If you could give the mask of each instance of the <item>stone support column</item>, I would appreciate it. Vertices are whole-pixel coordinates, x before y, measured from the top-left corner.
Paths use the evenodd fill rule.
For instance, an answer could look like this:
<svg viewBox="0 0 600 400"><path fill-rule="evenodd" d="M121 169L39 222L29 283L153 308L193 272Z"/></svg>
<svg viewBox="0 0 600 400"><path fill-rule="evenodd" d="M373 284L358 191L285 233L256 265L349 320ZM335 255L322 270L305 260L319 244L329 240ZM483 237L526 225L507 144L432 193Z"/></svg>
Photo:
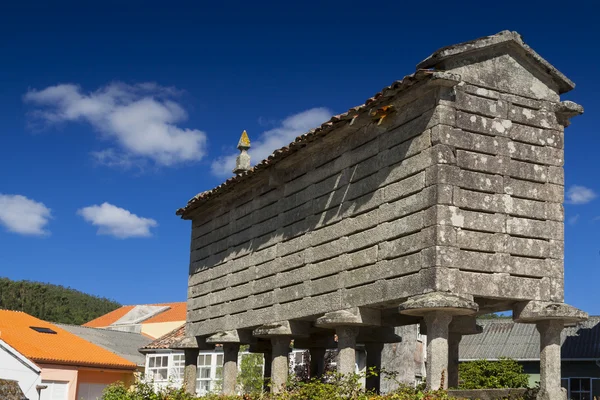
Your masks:
<svg viewBox="0 0 600 400"><path fill-rule="evenodd" d="M288 360L290 349L290 337L286 336L271 337L272 348L271 367L271 391L274 393L279 393L284 389L287 381L289 370L289 358Z"/></svg>
<svg viewBox="0 0 600 400"><path fill-rule="evenodd" d="M544 320L536 323L536 327L540 334L540 387L538 399L543 400L566 400L566 394L561 386L561 340L560 336L564 326L564 321L560 320Z"/></svg>
<svg viewBox="0 0 600 400"><path fill-rule="evenodd" d="M356 358L356 338L359 332L359 326L336 326L336 332L338 339L337 371L339 374L351 374L355 373L356 367L355 368Z"/></svg>
<svg viewBox="0 0 600 400"><path fill-rule="evenodd" d="M184 349L184 368L183 387L186 393L195 396L196 392L197 367L199 352L199 348L191 348L187 349Z"/></svg>
<svg viewBox="0 0 600 400"><path fill-rule="evenodd" d="M561 386L561 333L565 323L574 323L588 320L588 314L574 307L564 303L537 301L528 301L516 305L513 309L513 318L516 323L535 323L540 336L540 389L538 393L538 400L566 400L566 392Z"/></svg>
<svg viewBox="0 0 600 400"><path fill-rule="evenodd" d="M326 348L314 347L309 349L310 355L310 371L309 369L310 378L316 378L320 377L324 374L325 366L325 356Z"/></svg>
<svg viewBox="0 0 600 400"><path fill-rule="evenodd" d="M448 389L448 347L449 325L452 319L452 315L443 311L433 311L425 315L424 318L427 328L427 388L431 390Z"/></svg>
<svg viewBox="0 0 600 400"><path fill-rule="evenodd" d="M264 352L264 359L263 380L264 380L263 389L266 391L268 391L270 383L272 371L271 365L272 363L272 351L270 350Z"/></svg>
<svg viewBox="0 0 600 400"><path fill-rule="evenodd" d="M367 374L371 368L374 368L377 374L377 376L368 375L366 379L366 389L373 391L376 393L380 393L380 387L381 375L380 377L381 367L382 351L384 346L383 343L365 343L366 353Z"/></svg>
<svg viewBox="0 0 600 400"><path fill-rule="evenodd" d="M460 342L462 338L462 334L458 333L450 332L449 334L448 347L448 387L453 388L457 388L459 383L459 348Z"/></svg>
<svg viewBox="0 0 600 400"><path fill-rule="evenodd" d="M223 380L222 393L227 396L228 395L236 395L236 390L238 367L238 356L240 345L239 343L224 343L223 346L224 355L223 376Z"/></svg>

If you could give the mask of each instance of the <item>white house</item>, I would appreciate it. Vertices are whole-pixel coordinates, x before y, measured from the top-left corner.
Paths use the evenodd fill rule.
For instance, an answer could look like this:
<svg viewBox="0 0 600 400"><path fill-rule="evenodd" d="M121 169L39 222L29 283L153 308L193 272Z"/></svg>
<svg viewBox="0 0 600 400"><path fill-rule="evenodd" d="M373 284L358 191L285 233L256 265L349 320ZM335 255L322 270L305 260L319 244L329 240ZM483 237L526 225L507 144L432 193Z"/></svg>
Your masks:
<svg viewBox="0 0 600 400"><path fill-rule="evenodd" d="M14 380L18 382L21 389L25 395L30 400L40 400L37 386L41 385L41 369L12 347L0 339L0 379Z"/></svg>

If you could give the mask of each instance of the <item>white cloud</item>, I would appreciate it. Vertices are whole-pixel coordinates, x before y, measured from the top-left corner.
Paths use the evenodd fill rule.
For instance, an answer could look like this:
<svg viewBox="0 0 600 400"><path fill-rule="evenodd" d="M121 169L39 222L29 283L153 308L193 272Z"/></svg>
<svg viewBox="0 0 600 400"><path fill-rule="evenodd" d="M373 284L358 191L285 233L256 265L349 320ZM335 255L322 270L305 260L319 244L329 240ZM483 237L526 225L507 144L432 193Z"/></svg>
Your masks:
<svg viewBox="0 0 600 400"><path fill-rule="evenodd" d="M21 195L0 194L0 225L3 225L8 231L25 235L46 235L50 233L44 228L48 223L51 216L51 210L42 203L33 200Z"/></svg>
<svg viewBox="0 0 600 400"><path fill-rule="evenodd" d="M297 136L301 135L318 126L330 119L332 114L327 108L314 108L290 116L281 121L280 125L264 132L256 140L250 135L251 143L251 147L249 151L253 165L265 159L274 151L291 143ZM225 177L233 175L232 171L235 166L235 161L239 152L236 152L220 157L212 162L211 169L213 173L218 176Z"/></svg>
<svg viewBox="0 0 600 400"><path fill-rule="evenodd" d="M566 202L572 204L585 204L590 202L595 199L597 195L592 189L582 186L576 185L572 185L568 190L566 194Z"/></svg>
<svg viewBox="0 0 600 400"><path fill-rule="evenodd" d="M31 113L34 118L48 124L67 122L85 122L115 142L117 149L111 148L95 153L94 158L111 166L126 167L136 160L150 160L161 166L170 166L180 163L200 160L206 153L206 134L200 130L183 128L177 125L187 119L187 114L181 106L172 99L180 93L175 89L162 87L154 83L144 83L132 85L116 82L100 88L90 93L84 93L80 86L72 84L62 84L48 87L42 90L30 90L24 96L24 101L38 107ZM108 151L112 156L108 159L98 155ZM130 160L123 164L122 160Z"/></svg>
<svg viewBox="0 0 600 400"><path fill-rule="evenodd" d="M148 237L152 235L149 228L158 226L156 221L152 219L140 217L124 209L106 202L100 205L94 205L83 208L77 211L86 221L99 228L97 232L100 235L110 235L121 239L133 237Z"/></svg>

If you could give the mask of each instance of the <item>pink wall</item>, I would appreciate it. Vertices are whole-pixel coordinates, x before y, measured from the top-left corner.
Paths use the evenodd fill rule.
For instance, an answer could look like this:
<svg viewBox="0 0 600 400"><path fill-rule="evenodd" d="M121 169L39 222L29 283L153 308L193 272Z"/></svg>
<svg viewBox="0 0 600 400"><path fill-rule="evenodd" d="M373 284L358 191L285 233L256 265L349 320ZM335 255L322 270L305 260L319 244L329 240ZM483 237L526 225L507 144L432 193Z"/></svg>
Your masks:
<svg viewBox="0 0 600 400"><path fill-rule="evenodd" d="M38 364L42 370L41 375L42 381L46 380L68 382L68 400L77 400L76 396L77 392L77 386L78 372L76 367L54 365L50 365Z"/></svg>

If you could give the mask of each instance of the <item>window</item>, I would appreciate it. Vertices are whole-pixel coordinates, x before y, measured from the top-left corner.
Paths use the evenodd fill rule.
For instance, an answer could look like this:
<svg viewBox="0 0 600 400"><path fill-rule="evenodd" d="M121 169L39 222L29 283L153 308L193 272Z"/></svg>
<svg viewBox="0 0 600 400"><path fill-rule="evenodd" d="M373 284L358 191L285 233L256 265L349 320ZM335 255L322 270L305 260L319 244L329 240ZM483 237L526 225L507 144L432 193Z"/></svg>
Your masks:
<svg viewBox="0 0 600 400"><path fill-rule="evenodd" d="M198 395L202 395L220 390L222 378L223 362L223 353L201 353L198 358L197 380L196 385L196 391Z"/></svg>
<svg viewBox="0 0 600 400"><path fill-rule="evenodd" d="M421 333L420 324L416 324L416 340L420 342L424 341L423 340L423 335Z"/></svg>
<svg viewBox="0 0 600 400"><path fill-rule="evenodd" d="M170 355L150 355L149 357L147 373L149 379L159 382L168 380L169 364L168 360Z"/></svg>
<svg viewBox="0 0 600 400"><path fill-rule="evenodd" d="M570 378L569 387L569 399L576 400L591 400L591 378Z"/></svg>
<svg viewBox="0 0 600 400"><path fill-rule="evenodd" d="M153 384L155 392L168 387L180 388L183 382L185 366L185 357L184 353L176 352L171 353L147 354L146 375L146 380ZM223 353L209 352L199 354L198 360L196 388L197 393L201 395L220 390L220 381L222 380L223 358Z"/></svg>
<svg viewBox="0 0 600 400"><path fill-rule="evenodd" d="M170 367L170 376L175 382L183 381L185 362L185 358L184 354L172 354L172 364Z"/></svg>
<svg viewBox="0 0 600 400"><path fill-rule="evenodd" d="M40 333L51 334L56 334L58 333L50 328L44 327L42 327L30 326L31 329Z"/></svg>
<svg viewBox="0 0 600 400"><path fill-rule="evenodd" d="M575 378L565 378L561 379L561 386L567 390L568 398L574 400L591 400L596 397L597 397L600 391L600 379L594 378L582 378L579 377Z"/></svg>

